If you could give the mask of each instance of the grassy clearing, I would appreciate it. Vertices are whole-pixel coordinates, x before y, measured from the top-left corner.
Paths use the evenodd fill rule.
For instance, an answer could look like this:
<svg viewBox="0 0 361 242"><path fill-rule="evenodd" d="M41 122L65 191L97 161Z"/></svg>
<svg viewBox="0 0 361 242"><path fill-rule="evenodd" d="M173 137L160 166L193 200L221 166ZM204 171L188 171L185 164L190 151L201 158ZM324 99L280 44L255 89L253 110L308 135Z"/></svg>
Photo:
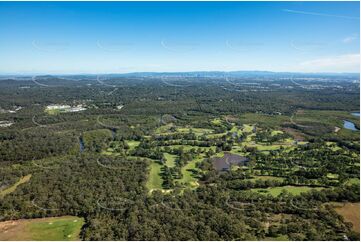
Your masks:
<svg viewBox="0 0 361 242"><path fill-rule="evenodd" d="M350 112L344 111L336 111L304 110L301 112L299 112L294 116L293 121L298 124L309 126L304 130L306 131L308 130L317 135L324 135L332 137L335 136L345 139L355 140L359 140L359 132L348 130L343 127L343 120L348 120L354 123L359 127L360 121L358 117L353 116ZM337 133L333 132L335 127L339 127L341 128Z"/></svg>
<svg viewBox="0 0 361 242"><path fill-rule="evenodd" d="M162 179L160 175L162 165L154 161L152 161L152 162L150 165L150 169L148 179L146 185L147 189L151 191L157 189L162 190Z"/></svg>
<svg viewBox="0 0 361 242"><path fill-rule="evenodd" d="M199 136L206 134L210 134L214 132L215 131L211 129L199 128L177 128L177 132L184 133L190 133L191 131L195 134Z"/></svg>
<svg viewBox="0 0 361 242"><path fill-rule="evenodd" d="M295 123L296 122L314 122L316 121L322 123L329 124L333 126L343 127L343 123L342 120L349 120L359 125L360 121L358 117L351 115L351 113L346 111L330 111L326 110L324 111L316 110L318 111L312 110L305 110L301 113L297 113L294 118Z"/></svg>
<svg viewBox="0 0 361 242"><path fill-rule="evenodd" d="M215 125L219 125L218 126L222 124L222 120L220 118L216 118L212 120L211 123Z"/></svg>
<svg viewBox="0 0 361 242"><path fill-rule="evenodd" d="M181 171L183 175L182 179L176 180L177 181L186 185L192 188L198 187L198 180L194 175L192 171L199 170L196 167L197 162L199 162L203 159L195 159L191 161L188 164L183 167L182 167Z"/></svg>
<svg viewBox="0 0 361 242"><path fill-rule="evenodd" d="M166 166L170 167L174 167L175 165L175 161L177 157L178 156L174 155L168 153L164 153L164 156L166 160L165 162Z"/></svg>
<svg viewBox="0 0 361 242"><path fill-rule="evenodd" d="M244 124L243 126L243 130L244 132L248 132L249 133L253 131L254 127L253 125Z"/></svg>
<svg viewBox="0 0 361 242"><path fill-rule="evenodd" d="M80 231L84 223L84 219L79 217L71 216L65 216L61 217L56 217L36 219L26 219L11 221L0 222L0 240L47 240L52 241L67 240L65 241L74 240L79 240Z"/></svg>
<svg viewBox="0 0 361 242"><path fill-rule="evenodd" d="M169 133L171 128L174 127L174 124L170 123L169 124L163 125L157 128L155 131L156 134L160 134Z"/></svg>
<svg viewBox="0 0 361 242"><path fill-rule="evenodd" d="M271 133L272 136L274 136L278 134L283 134L283 131L277 130L273 130Z"/></svg>
<svg viewBox="0 0 361 242"><path fill-rule="evenodd" d="M30 174L20 178L18 182L17 182L11 186L1 191L0 192L0 198L2 198L6 195L11 193L15 191L18 186L29 181L32 175Z"/></svg>
<svg viewBox="0 0 361 242"><path fill-rule="evenodd" d="M250 181L263 180L270 180L279 181L281 182L285 179L281 177L269 176L254 176L254 178L249 179Z"/></svg>
<svg viewBox="0 0 361 242"><path fill-rule="evenodd" d="M324 189L319 187L315 188L306 186L284 186L282 187L275 187L263 189L250 189L253 191L265 194L269 194L273 196L277 196L283 192L285 190L293 195L299 195L304 192L307 192L313 189L319 190Z"/></svg>
<svg viewBox="0 0 361 242"><path fill-rule="evenodd" d="M248 153L243 151L243 147L236 145L234 146L232 146L232 148L230 152L230 153L235 154L242 156L248 155L246 154Z"/></svg>
<svg viewBox="0 0 361 242"><path fill-rule="evenodd" d="M201 149L207 151L211 149L214 151L216 150L216 147L215 146L209 147L192 146L190 146L192 145L170 145L169 147L173 149L176 149L183 148L184 151L188 151L192 149L196 149L196 150L200 148Z"/></svg>
<svg viewBox="0 0 361 242"><path fill-rule="evenodd" d="M268 151L275 150L279 150L282 145L267 145L261 144L257 144L252 147L255 147L257 148L257 150L262 151Z"/></svg>
<svg viewBox="0 0 361 242"><path fill-rule="evenodd" d="M338 174L329 173L325 176L330 179L334 179L337 180L339 176Z"/></svg>
<svg viewBox="0 0 361 242"><path fill-rule="evenodd" d="M289 241L289 239L287 235L280 235L276 237L267 237L263 240L268 241Z"/></svg>
<svg viewBox="0 0 361 242"><path fill-rule="evenodd" d="M50 115L56 115L62 113L60 112L64 112L64 110L56 109L45 109L45 112Z"/></svg>
<svg viewBox="0 0 361 242"><path fill-rule="evenodd" d="M140 143L140 141L128 140L126 140L126 142L128 145L129 146L129 150L134 150Z"/></svg>
<svg viewBox="0 0 361 242"><path fill-rule="evenodd" d="M347 222L351 222L353 225L352 229L356 232L360 233L360 203L333 203L334 206L335 204L335 211L343 217Z"/></svg>
<svg viewBox="0 0 361 242"><path fill-rule="evenodd" d="M360 179L358 178L351 178L345 183L348 185L354 185L352 184L360 185Z"/></svg>
<svg viewBox="0 0 361 242"><path fill-rule="evenodd" d="M284 122L288 122L289 120L289 116L279 115L269 115L254 113L248 113L240 116L240 121L243 123L256 123L262 126L270 127L273 128L280 127Z"/></svg>
<svg viewBox="0 0 361 242"><path fill-rule="evenodd" d="M341 149L337 144L336 142L326 142L326 145L331 148L332 152L333 151L341 150Z"/></svg>

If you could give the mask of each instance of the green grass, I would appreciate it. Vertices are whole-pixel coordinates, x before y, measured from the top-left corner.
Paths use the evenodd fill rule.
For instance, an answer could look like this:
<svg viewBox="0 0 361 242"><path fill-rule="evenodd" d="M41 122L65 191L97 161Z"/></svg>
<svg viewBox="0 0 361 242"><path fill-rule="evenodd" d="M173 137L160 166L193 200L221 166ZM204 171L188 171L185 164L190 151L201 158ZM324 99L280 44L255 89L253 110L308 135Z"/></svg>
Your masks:
<svg viewBox="0 0 361 242"><path fill-rule="evenodd" d="M199 136L207 133L212 133L215 131L211 129L199 128L177 128L177 132L185 133L189 133L191 131L195 134Z"/></svg>
<svg viewBox="0 0 361 242"><path fill-rule="evenodd" d="M50 115L56 115L62 113L60 112L64 112L64 110L60 109L45 109L45 112Z"/></svg>
<svg viewBox="0 0 361 242"><path fill-rule="evenodd" d="M289 239L287 235L280 235L276 237L267 237L263 240L268 241L289 241Z"/></svg>
<svg viewBox="0 0 361 242"><path fill-rule="evenodd" d="M178 156L167 153L164 153L164 156L166 160L165 164L169 167L174 167L175 165L175 161L177 157Z"/></svg>
<svg viewBox="0 0 361 242"><path fill-rule="evenodd" d="M328 173L327 176L327 178L332 179L338 179L338 174Z"/></svg>
<svg viewBox="0 0 361 242"><path fill-rule="evenodd" d="M222 120L220 118L216 118L212 120L211 123L215 125L219 125L218 126L222 124Z"/></svg>
<svg viewBox="0 0 361 242"><path fill-rule="evenodd" d="M240 121L243 123L256 123L260 125L272 128L277 128L281 126L284 122L289 122L289 116L279 115L268 115L256 113L248 113L240 116Z"/></svg>
<svg viewBox="0 0 361 242"><path fill-rule="evenodd" d="M269 145L257 144L253 146L257 148L257 150L261 151L276 150L280 149L281 145Z"/></svg>
<svg viewBox="0 0 361 242"><path fill-rule="evenodd" d="M248 133L253 131L254 126L252 125L244 124L243 126L243 130L244 132L248 132Z"/></svg>
<svg viewBox="0 0 361 242"><path fill-rule="evenodd" d="M18 182L17 182L11 186L5 189L0 191L0 198L2 198L8 194L9 194L15 191L18 186L29 181L31 177L31 174L25 176L20 178Z"/></svg>
<svg viewBox="0 0 361 242"><path fill-rule="evenodd" d="M76 217L62 217L60 218L52 218L45 222L31 223L29 227L30 232L32 235L33 240L78 240L80 231L84 223L84 219Z"/></svg>
<svg viewBox="0 0 361 242"><path fill-rule="evenodd" d="M198 180L197 178L193 176L192 170L198 170L198 168L196 168L196 163L202 160L201 158L199 159L195 159L191 161L181 169L181 171L183 175L182 179L175 180L177 181L184 184L189 187L192 188L194 188L198 186Z"/></svg>
<svg viewBox="0 0 361 242"><path fill-rule="evenodd" d="M336 142L326 142L326 145L331 148L332 152L333 151L341 150L341 149L337 144Z"/></svg>
<svg viewBox="0 0 361 242"><path fill-rule="evenodd" d="M169 124L163 125L159 127L155 130L155 134L163 134L168 133L170 132L170 128L174 126L174 124L170 123Z"/></svg>
<svg viewBox="0 0 361 242"><path fill-rule="evenodd" d="M173 149L177 149L182 148L185 150L183 151L188 151L194 148L194 149L198 150L196 149L201 148L203 150L207 151L211 149L213 149L214 152L216 148L215 146L209 147L192 146L190 145L169 145L171 146L167 146Z"/></svg>
<svg viewBox="0 0 361 242"><path fill-rule="evenodd" d="M84 219L79 217L71 216L64 216L62 217L56 217L37 219L27 219L15 221L9 227L6 233L0 233L0 240L37 240L57 241L61 240L65 241L74 240L80 240L79 235L82 227L84 223ZM2 223L8 223L7 221Z"/></svg>
<svg viewBox="0 0 361 242"><path fill-rule="evenodd" d="M243 151L243 147L238 145L234 145L231 150L230 153L236 154L242 156L248 155L247 154L247 153Z"/></svg>
<svg viewBox="0 0 361 242"><path fill-rule="evenodd" d="M263 189L250 189L253 191L258 192L264 194L269 194L273 196L277 196L282 193L283 190L285 190L293 195L299 195L304 192L307 192L313 189L320 190L324 188L319 187L315 188L306 186L285 186L283 187L275 187Z"/></svg>
<svg viewBox="0 0 361 242"><path fill-rule="evenodd" d="M357 184L355 185L360 185L360 179L358 178L351 178L347 180L346 184L348 185L352 185Z"/></svg>
<svg viewBox="0 0 361 242"><path fill-rule="evenodd" d="M273 130L271 133L272 136L274 136L278 134L283 134L283 131L277 130Z"/></svg>
<svg viewBox="0 0 361 242"><path fill-rule="evenodd" d="M255 176L252 178L247 180L255 181L258 180L272 180L279 181L283 182L282 181L285 179L281 177L269 176Z"/></svg>
<svg viewBox="0 0 361 242"><path fill-rule="evenodd" d="M157 189L162 190L162 179L160 175L162 165L154 161L151 162L150 167L149 176L146 185L147 188L151 191Z"/></svg>
<svg viewBox="0 0 361 242"><path fill-rule="evenodd" d="M130 150L132 150L136 148L140 143L140 141L128 140L126 140L126 142L128 145Z"/></svg>
<svg viewBox="0 0 361 242"><path fill-rule="evenodd" d="M164 192L168 192L172 190L167 190L163 189L162 185L163 181L160 174L161 172L162 165L154 161L151 162L150 167L149 176L146 185L147 189L151 192L154 190L159 190ZM202 160L202 158L198 158L200 159L195 159L189 162L188 164L181 168L181 173L182 171L183 177L180 179L176 179L175 181L190 188L194 188L198 187L198 179L193 175L192 170L198 170L198 168L196 168L196 163ZM175 155L170 155L172 154L165 153L166 157L171 157L171 159L175 159ZM167 166L168 166L167 162L169 161L166 162ZM169 164L172 165L174 164Z"/></svg>

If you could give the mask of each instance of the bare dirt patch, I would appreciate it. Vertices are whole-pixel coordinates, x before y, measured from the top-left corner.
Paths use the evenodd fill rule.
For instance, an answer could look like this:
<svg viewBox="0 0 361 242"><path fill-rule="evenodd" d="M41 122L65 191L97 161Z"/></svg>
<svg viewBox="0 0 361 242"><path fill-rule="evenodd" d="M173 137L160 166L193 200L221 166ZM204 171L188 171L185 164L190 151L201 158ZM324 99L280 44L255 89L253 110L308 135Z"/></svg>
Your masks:
<svg viewBox="0 0 361 242"><path fill-rule="evenodd" d="M294 129L290 128L283 128L282 130L288 133L293 136L295 140L300 141L304 141L305 139L305 137L298 131Z"/></svg>
<svg viewBox="0 0 361 242"><path fill-rule="evenodd" d="M353 230L356 232L360 233L360 203L343 203L345 204L340 203L335 205L335 209L337 213L344 217L345 221L350 222L353 224Z"/></svg>

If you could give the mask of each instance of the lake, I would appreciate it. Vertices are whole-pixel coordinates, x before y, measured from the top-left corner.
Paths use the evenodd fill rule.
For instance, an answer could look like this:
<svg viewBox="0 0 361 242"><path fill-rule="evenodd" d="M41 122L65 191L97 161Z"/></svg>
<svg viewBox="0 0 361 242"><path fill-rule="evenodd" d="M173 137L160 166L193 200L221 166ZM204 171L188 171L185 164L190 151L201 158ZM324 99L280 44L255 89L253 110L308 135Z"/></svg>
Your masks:
<svg viewBox="0 0 361 242"><path fill-rule="evenodd" d="M355 125L355 124L349 121L345 120L343 120L344 122L344 128L354 131L357 131L358 130Z"/></svg>

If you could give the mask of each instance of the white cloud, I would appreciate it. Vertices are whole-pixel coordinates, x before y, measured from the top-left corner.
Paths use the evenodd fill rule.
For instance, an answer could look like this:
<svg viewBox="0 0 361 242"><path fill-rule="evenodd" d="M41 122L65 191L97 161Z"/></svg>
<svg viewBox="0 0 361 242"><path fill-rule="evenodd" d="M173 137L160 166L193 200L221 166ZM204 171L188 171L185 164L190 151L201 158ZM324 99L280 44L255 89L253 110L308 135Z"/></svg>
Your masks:
<svg viewBox="0 0 361 242"><path fill-rule="evenodd" d="M302 71L309 72L360 72L360 54L345 54L347 55L342 55L330 57L311 60L300 63L300 68L301 66Z"/></svg>
<svg viewBox="0 0 361 242"><path fill-rule="evenodd" d="M295 10L287 9L282 9L282 11L283 11L296 14L310 15L326 17L334 17L338 18L353 19L357 20L360 18L358 17L349 16L341 15L329 14L317 12L311 12Z"/></svg>
<svg viewBox="0 0 361 242"><path fill-rule="evenodd" d="M355 36L349 36L345 38L342 40L342 42L347 44L352 42L357 39Z"/></svg>

